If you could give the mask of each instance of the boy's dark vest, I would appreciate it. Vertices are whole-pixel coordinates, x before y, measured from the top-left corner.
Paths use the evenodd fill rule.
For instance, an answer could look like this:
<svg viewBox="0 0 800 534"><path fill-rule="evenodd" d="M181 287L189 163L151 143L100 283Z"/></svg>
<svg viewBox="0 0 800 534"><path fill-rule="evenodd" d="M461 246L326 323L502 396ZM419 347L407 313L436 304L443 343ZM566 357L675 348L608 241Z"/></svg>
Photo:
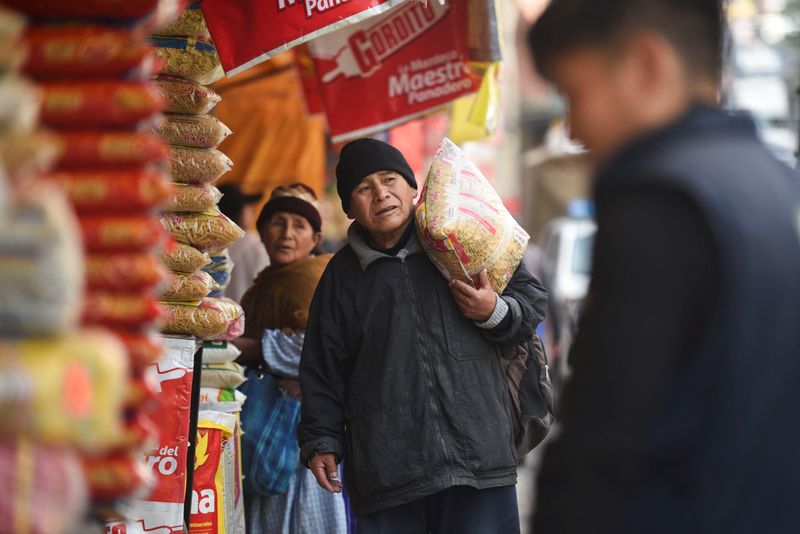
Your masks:
<svg viewBox="0 0 800 534"><path fill-rule="evenodd" d="M797 174L775 160L758 140L752 121L711 108L697 107L670 127L633 144L607 166L598 179L595 193L599 204L605 196L632 187L655 187L681 192L698 206L710 226L721 259L720 301L696 355L673 381L665 404L653 420L646 471L629 500L625 515L625 532L672 533L779 533L800 531L800 383L800 181Z"/></svg>

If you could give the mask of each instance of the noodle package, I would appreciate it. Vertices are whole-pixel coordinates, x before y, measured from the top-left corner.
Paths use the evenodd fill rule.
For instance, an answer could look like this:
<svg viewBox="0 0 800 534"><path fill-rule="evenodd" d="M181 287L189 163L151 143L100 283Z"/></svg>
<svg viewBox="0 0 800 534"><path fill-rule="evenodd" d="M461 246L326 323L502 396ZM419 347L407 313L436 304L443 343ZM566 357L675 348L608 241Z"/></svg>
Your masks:
<svg viewBox="0 0 800 534"><path fill-rule="evenodd" d="M222 249L244 236L244 232L232 221L217 209L199 213L171 213L162 215L161 220L163 228L170 233L179 241L190 245L200 250L213 251Z"/></svg>
<svg viewBox="0 0 800 534"><path fill-rule="evenodd" d="M502 293L520 263L530 237L510 215L499 196L476 166L470 162L461 148L445 137L440 146L433 161L415 213L417 228L424 248L433 263L448 280L457 279L471 284L481 270L486 269L492 286L497 293Z"/></svg>
<svg viewBox="0 0 800 534"><path fill-rule="evenodd" d="M194 272L211 263L208 253L204 253L189 245L182 243L171 241L166 247L161 256L161 261L171 270L175 272L186 273Z"/></svg>

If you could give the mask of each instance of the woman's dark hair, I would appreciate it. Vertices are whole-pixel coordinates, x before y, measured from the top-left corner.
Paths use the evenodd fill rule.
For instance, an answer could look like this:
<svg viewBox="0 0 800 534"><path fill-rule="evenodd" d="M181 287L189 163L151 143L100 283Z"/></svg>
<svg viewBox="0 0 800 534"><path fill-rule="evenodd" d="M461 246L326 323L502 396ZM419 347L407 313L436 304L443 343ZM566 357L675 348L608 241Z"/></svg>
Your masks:
<svg viewBox="0 0 800 534"><path fill-rule="evenodd" d="M604 48L612 47L631 31L647 29L660 33L669 40L681 56L685 64L694 74L719 80L722 72L722 46L724 34L723 0L552 0L549 6L527 34L527 43L538 69L545 78L552 79L553 64L563 55L585 47Z"/></svg>

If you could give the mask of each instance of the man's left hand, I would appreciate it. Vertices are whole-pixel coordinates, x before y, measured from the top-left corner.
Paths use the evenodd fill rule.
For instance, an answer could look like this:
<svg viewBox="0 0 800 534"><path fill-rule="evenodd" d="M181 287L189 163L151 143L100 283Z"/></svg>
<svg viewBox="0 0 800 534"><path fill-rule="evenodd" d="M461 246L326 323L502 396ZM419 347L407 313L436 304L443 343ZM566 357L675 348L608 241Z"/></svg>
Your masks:
<svg viewBox="0 0 800 534"><path fill-rule="evenodd" d="M471 320L478 322L484 322L488 320L494 311L497 300L497 296L489 281L487 272L485 269L480 272L475 280L476 287L474 288L463 282L458 280L451 281L450 288L456 303L464 315Z"/></svg>

